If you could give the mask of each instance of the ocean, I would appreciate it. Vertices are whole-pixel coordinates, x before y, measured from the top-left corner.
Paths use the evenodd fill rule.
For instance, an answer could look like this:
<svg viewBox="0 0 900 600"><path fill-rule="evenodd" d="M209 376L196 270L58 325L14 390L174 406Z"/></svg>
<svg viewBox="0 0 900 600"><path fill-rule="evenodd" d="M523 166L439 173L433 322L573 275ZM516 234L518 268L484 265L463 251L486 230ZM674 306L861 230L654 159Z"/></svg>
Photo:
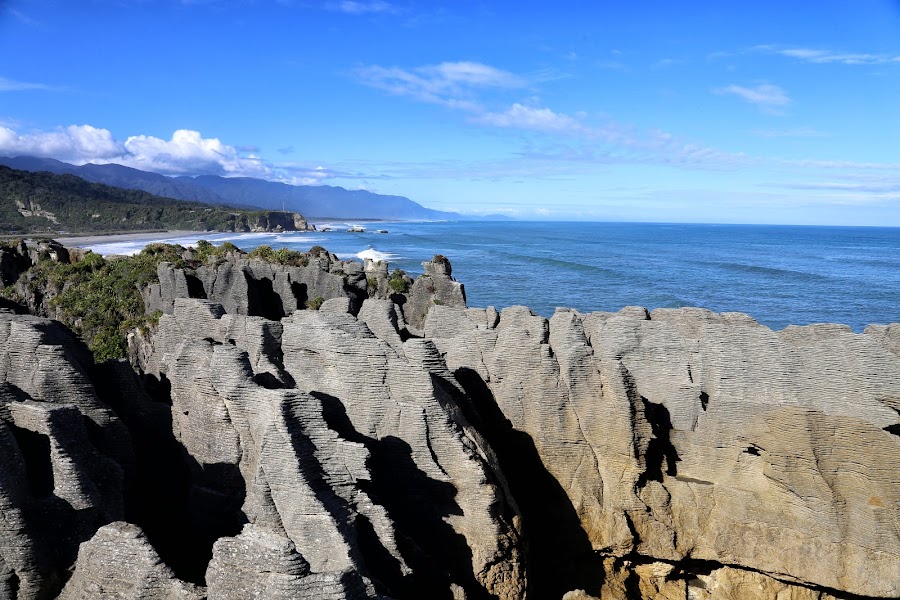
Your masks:
<svg viewBox="0 0 900 600"><path fill-rule="evenodd" d="M827 322L848 324L859 333L870 323L900 322L900 228L618 223L508 222L365 222L366 233L347 233L350 223L329 223L333 231L274 234L210 234L201 237L217 243L229 240L246 251L262 244L304 251L317 244L345 259L378 258L415 275L422 272L421 262L441 253L451 260L454 278L464 283L469 306L501 308L518 304L529 306L537 313L549 317L557 307L570 307L582 311L615 311L630 304L649 308L699 306L718 312L735 311L748 313L761 323L775 330L788 326ZM96 244L91 248L104 254L137 252L147 241ZM164 239L189 246L198 237Z"/></svg>

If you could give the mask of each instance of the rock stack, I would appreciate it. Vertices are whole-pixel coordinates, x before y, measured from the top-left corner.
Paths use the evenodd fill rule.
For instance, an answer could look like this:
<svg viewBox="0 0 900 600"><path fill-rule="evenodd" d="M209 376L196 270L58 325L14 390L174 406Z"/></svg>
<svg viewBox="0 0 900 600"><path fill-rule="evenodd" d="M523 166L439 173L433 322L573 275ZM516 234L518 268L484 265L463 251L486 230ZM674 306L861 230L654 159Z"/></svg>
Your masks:
<svg viewBox="0 0 900 600"><path fill-rule="evenodd" d="M94 364L82 344L56 321L0 310L0 599L174 598L447 599L759 599L896 598L900 591L900 325L872 326L862 335L833 324L771 330L745 315L692 309L624 309L618 313L582 313L560 309L548 320L523 307L467 309L463 287L452 279L449 262L437 256L402 298L386 291L387 268L338 266L283 267L235 257L188 272L163 262L157 283L144 292L147 308L164 312L154 333L132 337L133 362ZM317 311L304 308L311 292L325 299Z"/></svg>

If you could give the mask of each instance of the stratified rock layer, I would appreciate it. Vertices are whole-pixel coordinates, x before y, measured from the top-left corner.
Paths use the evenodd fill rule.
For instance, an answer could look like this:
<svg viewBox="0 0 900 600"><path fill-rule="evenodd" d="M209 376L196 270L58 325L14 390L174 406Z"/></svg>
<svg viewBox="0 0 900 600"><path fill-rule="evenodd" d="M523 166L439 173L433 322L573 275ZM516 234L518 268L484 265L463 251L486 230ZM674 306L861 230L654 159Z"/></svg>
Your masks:
<svg viewBox="0 0 900 600"><path fill-rule="evenodd" d="M124 515L124 474L134 466L127 431L114 413L99 400L84 368L90 364L89 354L64 328L49 320L0 312L0 564L0 588L16 589L20 598L48 597L56 593L66 577L81 542L90 538L99 527Z"/></svg>
<svg viewBox="0 0 900 600"><path fill-rule="evenodd" d="M574 533L586 537L585 560L590 561L590 551L604 555L646 557L675 564L698 561L749 570L780 579L864 596L895 597L900 593L900 495L898 419L900 408L900 362L891 347L893 338L880 328L859 336L842 326L820 325L772 331L744 315L689 309L580 314L561 309L548 321L519 306L505 310L495 327L482 311L434 307L424 327L456 374L477 373L487 384L491 396L515 430L527 433L547 470L562 487L581 526Z"/></svg>
<svg viewBox="0 0 900 600"><path fill-rule="evenodd" d="M171 570L161 560L138 526L122 522L115 522L100 528L92 538L81 545L73 575L60 595L60 600L87 600L92 599L115 600L200 600L205 597L201 590L176 578Z"/></svg>
<svg viewBox="0 0 900 600"><path fill-rule="evenodd" d="M234 256L191 270L160 264L160 284L145 291L144 299L164 312L154 333L134 332L129 343L140 378L125 361L94 365L84 346L57 322L0 310L0 600L52 598L280 598L354 600L365 598L538 599L820 600L899 597L900 584L900 324L870 326L863 335L833 324L770 331L745 315L686 309L582 314L561 308L548 320L521 306L503 310L466 308L462 286L452 279L448 261L436 256L408 294L392 293L386 265L350 266L321 251L310 267L285 267ZM303 310L310 293L323 298L319 310Z"/></svg>
<svg viewBox="0 0 900 600"><path fill-rule="evenodd" d="M350 298L355 313L366 296L366 281L361 263L338 261L333 255L323 254L311 257L308 266L291 266L276 264L257 259L249 259L234 253L227 260L220 260L192 269L179 268L167 262L159 263L157 271L159 283L148 286L142 293L147 313L158 310L167 314L173 313L175 298L190 298L207 299L221 304L228 313L268 317L277 320L307 306L308 302L315 299Z"/></svg>
<svg viewBox="0 0 900 600"><path fill-rule="evenodd" d="M196 464L192 495L203 498L194 522L249 523L290 540L317 575L355 573L363 581L375 576L387 590L406 596L425 589L439 598L456 586L477 598L487 593L503 599L522 597L524 585L515 510L490 448L454 406L461 394L432 344L419 338L401 342L388 305L368 299L361 312L388 340L377 338L367 323L347 313L298 311L278 324L259 317L226 314L221 306L206 301L175 298L173 314L161 317L152 355L143 366L145 373L170 381L174 434ZM373 574L372 564L392 565Z"/></svg>
<svg viewBox="0 0 900 600"><path fill-rule="evenodd" d="M452 268L448 259L441 255L437 255L430 261L423 262L424 273L416 279L410 291L408 306L403 306L409 325L419 332L423 326L428 312L435 305L462 308L466 307L466 300L464 286L451 277Z"/></svg>

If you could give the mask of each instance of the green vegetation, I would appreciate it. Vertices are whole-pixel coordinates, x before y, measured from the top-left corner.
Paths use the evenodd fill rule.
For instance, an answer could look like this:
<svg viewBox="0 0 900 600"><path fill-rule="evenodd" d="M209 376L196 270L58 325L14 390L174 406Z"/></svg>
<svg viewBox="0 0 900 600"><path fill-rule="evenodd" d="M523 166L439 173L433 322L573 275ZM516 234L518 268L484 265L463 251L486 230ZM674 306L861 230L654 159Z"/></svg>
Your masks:
<svg viewBox="0 0 900 600"><path fill-rule="evenodd" d="M71 328L83 338L98 361L127 356L127 332L135 328L145 329L158 322L159 314L145 315L140 290L157 279L157 266L159 262L168 261L184 267L180 246L153 244L136 256L109 260L90 252L75 264L61 263L45 258L32 267L20 281L34 295L40 294L48 298L46 305L53 315ZM14 285L1 291L2 296L19 301Z"/></svg>
<svg viewBox="0 0 900 600"><path fill-rule="evenodd" d="M124 189L88 182L73 175L59 175L46 172L34 172L20 171L0 166L0 234L9 234L73 232L82 233L122 231L179 229L201 231L248 231L252 228L266 227L276 217L283 218L272 211L249 211L160 197L138 190Z"/></svg>
<svg viewBox="0 0 900 600"><path fill-rule="evenodd" d="M84 339L97 361L127 357L127 334L134 329L146 330L157 324L161 313L146 315L141 290L153 283L158 283L157 268L160 262L169 262L180 268L195 269L214 260L223 262L228 254L246 254L229 241L217 246L205 240L199 240L195 249L186 249L182 246L159 243L149 245L136 256L108 258L89 252L75 263L62 263L52 259L47 251L40 252L39 262L21 275L17 284L0 289L0 296L22 304L29 297L43 307L36 310L63 322ZM278 250L263 245L245 256L273 263L305 267L310 261L307 254L283 248ZM318 310L325 299L320 296L307 301L307 308ZM14 242L5 242L10 247Z"/></svg>
<svg viewBox="0 0 900 600"><path fill-rule="evenodd" d="M396 293L403 294L409 292L410 283L406 276L405 272L398 268L392 272L388 281L389 287Z"/></svg>
<svg viewBox="0 0 900 600"><path fill-rule="evenodd" d="M193 255L193 261L198 265L210 263L210 258L214 257L217 263L223 262L228 254L243 254L243 251L231 242L225 242L219 246L213 244L206 240L198 240L197 247Z"/></svg>
<svg viewBox="0 0 900 600"><path fill-rule="evenodd" d="M250 252L247 257L251 258L260 259L266 261L270 261L274 259L275 252L270 246L266 245L261 245Z"/></svg>
<svg viewBox="0 0 900 600"><path fill-rule="evenodd" d="M263 260L267 262L293 266L308 266L309 262L309 258L306 254L286 248L281 248L277 250L273 250L270 246L264 245L258 247L249 253L247 257Z"/></svg>

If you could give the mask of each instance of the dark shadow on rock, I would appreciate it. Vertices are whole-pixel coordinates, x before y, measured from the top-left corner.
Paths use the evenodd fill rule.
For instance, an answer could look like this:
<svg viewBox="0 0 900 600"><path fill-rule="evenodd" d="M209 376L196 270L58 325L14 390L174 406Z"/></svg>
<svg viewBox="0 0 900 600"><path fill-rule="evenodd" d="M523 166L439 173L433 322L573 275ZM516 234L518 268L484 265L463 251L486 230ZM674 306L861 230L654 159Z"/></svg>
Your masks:
<svg viewBox="0 0 900 600"><path fill-rule="evenodd" d="M294 299L293 308L303 308L306 306L308 299L308 287L306 283L291 281L290 286L291 292Z"/></svg>
<svg viewBox="0 0 900 600"><path fill-rule="evenodd" d="M140 381L143 389L149 396L152 401L172 407L171 395L171 382L165 374L161 374L159 378L146 374L140 377Z"/></svg>
<svg viewBox="0 0 900 600"><path fill-rule="evenodd" d="M400 562L388 552L381 542L370 520L365 515L359 515L356 520L356 534L360 552L366 565L367 573L379 592L383 594L388 594L404 580Z"/></svg>
<svg viewBox="0 0 900 600"><path fill-rule="evenodd" d="M208 563L212 556L212 547L216 540L224 536L237 536L248 521L242 509L246 494L246 486L238 465L229 463L199 464L184 452L186 459L191 467L192 483L188 495L188 513L197 541L202 549L194 568L202 568L203 575L198 572L195 576L204 576Z"/></svg>
<svg viewBox="0 0 900 600"><path fill-rule="evenodd" d="M15 452L21 460L25 478L22 493L16 502L21 511L22 522L15 526L27 534L34 546L26 554L33 553L36 562L34 575L40 588L37 598L56 598L70 575L70 570L76 559L80 544L91 538L98 528L108 523L110 519L101 506L77 509L68 501L55 494L57 484L73 483L54 481L50 438L46 435L17 426L9 421L5 423L10 435L9 441L15 445ZM19 578L10 571L6 573L0 568L0 592L3 591L4 579L7 588L19 589ZM0 596L4 598L17 596Z"/></svg>
<svg viewBox="0 0 900 600"><path fill-rule="evenodd" d="M438 600L453 600L449 584L454 583L464 589L469 600L486 600L493 598L476 579L472 569L472 554L464 536L456 532L445 520L449 515L461 515L462 511L456 500L457 490L452 484L432 479L417 467L412 457L412 448L403 440L392 435L379 440L356 432L341 400L327 394L312 393L321 401L326 422L345 439L365 445L371 455L367 465L372 476L371 482L360 481L359 485L373 501L383 506L394 524L398 546L412 573L403 575L395 559L377 548L366 548L372 540L361 543L371 577L380 583L383 592L400 599L428 598ZM366 526L364 522L357 527L364 532Z"/></svg>
<svg viewBox="0 0 900 600"><path fill-rule="evenodd" d="M254 375L253 379L255 383L267 389L283 389L293 387L282 382L271 373L267 372L262 372Z"/></svg>
<svg viewBox="0 0 900 600"><path fill-rule="evenodd" d="M188 297L198 299L207 299L207 294L202 281L197 277L186 270L184 270L184 274L188 290Z"/></svg>
<svg viewBox="0 0 900 600"><path fill-rule="evenodd" d="M77 510L67 501L52 494L43 498L36 499L22 507L22 514L27 530L34 541L43 592L42 598L55 598L62 589L71 574L69 570L76 560L80 544L89 540L98 529L109 522L102 510L95 508Z"/></svg>
<svg viewBox="0 0 900 600"><path fill-rule="evenodd" d="M108 364L106 376L94 377L101 398L114 409L130 431L134 448L136 476L126 480L125 519L141 527L165 563L171 567L179 578L203 585L207 566L212 554L212 545L218 537L238 535L246 519L241 511L245 493L243 482L236 465L201 465L194 460L174 436L172 423L170 385L167 379L144 375L140 381L127 365L120 365L120 370Z"/></svg>
<svg viewBox="0 0 900 600"><path fill-rule="evenodd" d="M637 487L644 487L649 480L662 482L664 475L677 476L677 463L680 459L675 448L670 439L670 435L673 428L669 411L663 404L654 403L641 396L645 417L651 426L653 436L649 442L645 454L645 470L637 480Z"/></svg>
<svg viewBox="0 0 900 600"><path fill-rule="evenodd" d="M514 429L498 405L490 389L477 372L468 368L456 369L455 377L465 391L465 396L456 392L457 402L468 420L485 438L493 449L522 517L523 538L526 542L526 567L529 597L542 598L560 598L567 592L578 588L598 597L603 583L602 557L595 553L570 499L561 485L545 467L531 437L525 433Z"/></svg>
<svg viewBox="0 0 900 600"><path fill-rule="evenodd" d="M389 300L401 308L401 311L408 300L406 295L398 293L393 293L389 295Z"/></svg>
<svg viewBox="0 0 900 600"><path fill-rule="evenodd" d="M252 279L248 276L248 314L252 316L260 316L270 320L280 320L285 317L284 308L281 298L274 290L273 284L272 280L268 278Z"/></svg>
<svg viewBox="0 0 900 600"><path fill-rule="evenodd" d="M20 583L19 577L6 565L2 558L0 558L0 598L4 598L13 599L18 598Z"/></svg>
<svg viewBox="0 0 900 600"><path fill-rule="evenodd" d="M8 310L16 314L27 314L28 310L26 306L18 304L12 301L5 298L0 297L0 309Z"/></svg>
<svg viewBox="0 0 900 600"><path fill-rule="evenodd" d="M54 480L51 456L50 440L48 436L15 426L12 422L6 424L13 435L24 461L26 475L28 480L28 485L31 495L36 498L42 498L52 495L54 488Z"/></svg>

